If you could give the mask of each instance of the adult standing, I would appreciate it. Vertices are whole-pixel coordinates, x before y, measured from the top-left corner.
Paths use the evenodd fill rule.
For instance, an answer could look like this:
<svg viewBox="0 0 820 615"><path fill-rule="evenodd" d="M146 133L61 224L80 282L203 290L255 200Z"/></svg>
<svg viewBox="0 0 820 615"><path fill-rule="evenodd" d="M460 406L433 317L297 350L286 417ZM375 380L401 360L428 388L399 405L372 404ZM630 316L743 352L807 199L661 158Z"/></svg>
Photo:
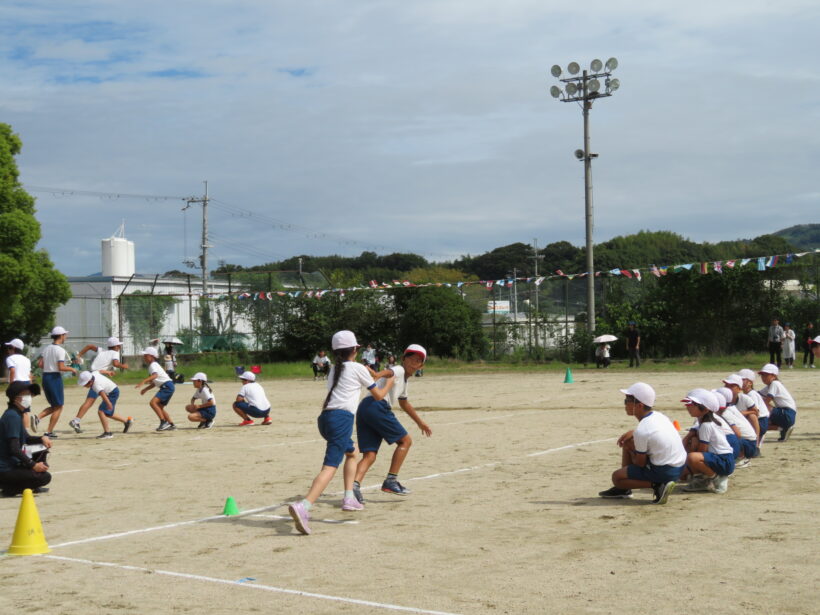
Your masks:
<svg viewBox="0 0 820 615"><path fill-rule="evenodd" d="M804 329L801 339L804 347L803 366L805 368L809 367L814 369L814 354L812 351L812 344L816 334L813 323L809 322Z"/></svg>
<svg viewBox="0 0 820 615"><path fill-rule="evenodd" d="M16 381L7 388L8 408L0 419L0 486L3 496L10 497L20 494L25 489L31 489L36 493L46 491L45 486L52 480L45 461L35 461L27 455L23 449L25 445L39 444L47 449L51 447L51 440L47 437L29 436L24 426L23 415L30 410L33 396L40 395L40 385Z"/></svg>
<svg viewBox="0 0 820 615"><path fill-rule="evenodd" d="M793 369L795 356L795 340L796 336L794 331L791 327L790 323L784 323L784 329L783 350L782 357L789 369Z"/></svg>
<svg viewBox="0 0 820 615"><path fill-rule="evenodd" d="M640 367L640 343L641 339L640 332L637 328L635 320L628 323L627 340L627 346L629 358L629 367Z"/></svg>
<svg viewBox="0 0 820 615"><path fill-rule="evenodd" d="M779 368L782 362L782 348L784 337L784 329L780 326L778 318L774 318L768 332L768 347L770 354L770 363L775 365Z"/></svg>

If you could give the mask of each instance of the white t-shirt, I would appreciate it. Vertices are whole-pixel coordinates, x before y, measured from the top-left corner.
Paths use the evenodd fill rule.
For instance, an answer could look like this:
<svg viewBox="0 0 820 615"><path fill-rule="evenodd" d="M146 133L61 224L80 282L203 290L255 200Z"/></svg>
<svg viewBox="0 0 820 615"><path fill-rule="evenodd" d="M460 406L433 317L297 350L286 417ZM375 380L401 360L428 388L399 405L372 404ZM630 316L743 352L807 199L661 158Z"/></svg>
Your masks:
<svg viewBox="0 0 820 615"><path fill-rule="evenodd" d="M343 364L344 368L326 406L326 409L343 409L355 414L359 403L361 387L374 388L376 384L367 368L363 365L352 361L345 361ZM336 366L331 367L327 382L328 390L332 388Z"/></svg>
<svg viewBox="0 0 820 615"><path fill-rule="evenodd" d="M175 371L175 367L177 363L174 355L167 352L164 356L164 365L166 371Z"/></svg>
<svg viewBox="0 0 820 615"><path fill-rule="evenodd" d="M96 371L92 372L94 379L90 388L96 393L105 392L107 395L113 392L117 387L116 383L104 375Z"/></svg>
<svg viewBox="0 0 820 615"><path fill-rule="evenodd" d="M9 355L6 360L6 365L8 369L14 368L15 370L14 381L30 381L31 377L31 362L25 355L14 353L16 354Z"/></svg>
<svg viewBox="0 0 820 615"><path fill-rule="evenodd" d="M372 364L376 362L376 353L375 349L365 349L362 353L362 359L368 363L368 364Z"/></svg>
<svg viewBox="0 0 820 615"><path fill-rule="evenodd" d="M65 350L61 345L55 344L49 344L42 353L43 363L43 373L60 372L58 362L68 363L68 356Z"/></svg>
<svg viewBox="0 0 820 615"><path fill-rule="evenodd" d="M238 395L243 397L248 404L262 411L269 410L271 407L270 403L267 398L263 388L258 382L249 382L241 387Z"/></svg>
<svg viewBox="0 0 820 615"><path fill-rule="evenodd" d="M758 411L758 418L765 418L770 416L770 413L764 399L758 391L752 389L746 395L753 400L754 404Z"/></svg>
<svg viewBox="0 0 820 615"><path fill-rule="evenodd" d="M653 411L641 419L633 434L636 453L646 453L650 463L654 466L671 466L678 467L684 465L688 457L679 434L670 420L660 412Z"/></svg>
<svg viewBox="0 0 820 615"><path fill-rule="evenodd" d="M204 386L199 389L195 389L191 399L202 401L200 402L206 403L211 400L212 400L215 406L215 397L209 386Z"/></svg>
<svg viewBox="0 0 820 615"><path fill-rule="evenodd" d="M91 364L90 371L94 372L95 371L104 370L108 371L112 369L114 360L120 361L120 354L115 350L99 350L97 354L94 358Z"/></svg>
<svg viewBox="0 0 820 615"><path fill-rule="evenodd" d="M394 384L388 393L387 400L392 408L398 404L398 400L408 399L408 389L409 381L406 377L405 369L401 366L396 365L390 368L393 372L393 376ZM381 378L377 384L378 388L383 388L387 382L387 378Z"/></svg>
<svg viewBox="0 0 820 615"><path fill-rule="evenodd" d="M755 440L757 439L757 435L753 427L746 417L741 414L737 407L729 404L720 416L728 421L732 425L736 425L739 429L741 433L740 437L743 439Z"/></svg>
<svg viewBox="0 0 820 615"><path fill-rule="evenodd" d="M152 382L158 387L162 386L163 384L171 381L171 379L163 368L159 364L157 361L153 361L148 368L149 375L157 374L157 376Z"/></svg>
<svg viewBox="0 0 820 615"><path fill-rule="evenodd" d="M313 358L312 363L318 365L325 365L330 363L329 357L325 356L321 357L317 355Z"/></svg>
<svg viewBox="0 0 820 615"><path fill-rule="evenodd" d="M778 408L790 408L796 411L798 411L794 400L780 380L773 380L769 385L760 390L761 396L773 398L773 407Z"/></svg>
<svg viewBox="0 0 820 615"><path fill-rule="evenodd" d="M605 345L596 347L596 356L600 358L610 358L610 344L603 344Z"/></svg>
<svg viewBox="0 0 820 615"><path fill-rule="evenodd" d="M733 454L733 449L726 439L721 427L714 422L706 422L699 425L698 430L698 437L701 443L708 443L708 451L717 454Z"/></svg>

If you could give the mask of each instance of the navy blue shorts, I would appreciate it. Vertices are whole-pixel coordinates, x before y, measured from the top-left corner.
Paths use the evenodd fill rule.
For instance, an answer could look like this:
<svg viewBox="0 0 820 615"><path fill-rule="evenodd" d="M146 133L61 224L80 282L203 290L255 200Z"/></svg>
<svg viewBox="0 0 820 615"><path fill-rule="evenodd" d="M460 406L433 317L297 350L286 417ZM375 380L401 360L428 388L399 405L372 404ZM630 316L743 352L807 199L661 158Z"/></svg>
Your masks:
<svg viewBox="0 0 820 615"><path fill-rule="evenodd" d="M103 399L99 407L99 411L103 412L106 416L110 417L114 414L117 402L119 397L120 391L118 387L111 392L107 394L112 406L111 410ZM95 396L100 397L96 393Z"/></svg>
<svg viewBox="0 0 820 615"><path fill-rule="evenodd" d="M756 453L757 449L757 444L756 440L745 439L741 439L741 448L744 456L750 459L754 457Z"/></svg>
<svg viewBox="0 0 820 615"><path fill-rule="evenodd" d="M667 465L655 466L649 465L642 467L632 464L627 466L627 477L632 480L638 480L653 483L665 483L675 481L679 479L685 465L677 466L671 466Z"/></svg>
<svg viewBox="0 0 820 615"><path fill-rule="evenodd" d="M791 408L781 407L771 408L770 417L770 423L776 426L782 430L788 429L794 425L796 421L796 411Z"/></svg>
<svg viewBox="0 0 820 615"><path fill-rule="evenodd" d="M270 412L270 408L266 410L261 410L256 407L251 405L247 402L235 402L234 406L246 413L249 416L256 418L260 418L267 417Z"/></svg>
<svg viewBox="0 0 820 615"><path fill-rule="evenodd" d="M161 385L158 392L153 396L158 399L161 406L166 406L172 397L175 391L175 386L172 381L168 381Z"/></svg>
<svg viewBox="0 0 820 615"><path fill-rule="evenodd" d="M351 412L341 409L331 409L322 411L317 420L320 434L327 442L323 465L327 466L338 467L344 458L345 454L355 452L355 445L352 439L354 416Z"/></svg>
<svg viewBox="0 0 820 615"><path fill-rule="evenodd" d="M736 434L725 434L726 439L729 444L733 450L733 454L735 459L739 457L741 451L741 447L740 440Z"/></svg>
<svg viewBox="0 0 820 615"><path fill-rule="evenodd" d="M760 437L762 437L768 430L769 421L769 417L759 417L758 420L760 431Z"/></svg>
<svg viewBox="0 0 820 615"><path fill-rule="evenodd" d="M703 455L704 461L709 468L716 472L717 475L726 476L730 475L733 473L735 466L734 458L731 453L717 454L710 452L704 452Z"/></svg>
<svg viewBox="0 0 820 615"><path fill-rule="evenodd" d="M200 408L194 412L198 412L201 417L207 420L211 420L215 419L216 413L216 406L209 406L204 408Z"/></svg>
<svg viewBox="0 0 820 615"><path fill-rule="evenodd" d="M357 432L357 438L361 452L378 452L382 440L392 445L405 436L407 432L397 419L386 399L378 401L371 396L367 396L359 403L356 420Z"/></svg>
<svg viewBox="0 0 820 615"><path fill-rule="evenodd" d="M91 399L93 400L98 398L99 394L92 389L94 388L89 388L87 395L87 399Z"/></svg>
<svg viewBox="0 0 820 615"><path fill-rule="evenodd" d="M57 372L48 372L42 374L43 386L43 391L50 407L64 406L64 388L61 373Z"/></svg>

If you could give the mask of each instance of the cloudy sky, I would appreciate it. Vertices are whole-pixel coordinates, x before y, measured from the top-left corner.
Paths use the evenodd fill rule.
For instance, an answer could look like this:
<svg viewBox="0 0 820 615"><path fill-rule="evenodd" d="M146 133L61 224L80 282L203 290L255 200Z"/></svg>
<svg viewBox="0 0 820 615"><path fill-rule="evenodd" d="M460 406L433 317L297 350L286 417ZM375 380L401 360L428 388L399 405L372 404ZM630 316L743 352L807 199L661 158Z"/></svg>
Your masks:
<svg viewBox="0 0 820 615"><path fill-rule="evenodd" d="M200 196L209 181L212 261L256 265L298 254L412 251L437 261L482 252L513 242L584 242L583 167L571 154L583 144L581 108L550 98L550 65L617 56L620 90L595 104L591 116L596 242L641 230L672 230L699 242L751 237L799 223L818 222L820 143L820 5L814 0L731 0L677 3L522 0L300 0L139 0L5 0L0 6L0 117L22 137L21 180L37 198L44 246L64 273L77 276L100 270L99 242L125 221L127 237L136 242L138 271L149 273L178 268L198 251L201 210L197 204L183 214L183 201L105 195Z"/></svg>

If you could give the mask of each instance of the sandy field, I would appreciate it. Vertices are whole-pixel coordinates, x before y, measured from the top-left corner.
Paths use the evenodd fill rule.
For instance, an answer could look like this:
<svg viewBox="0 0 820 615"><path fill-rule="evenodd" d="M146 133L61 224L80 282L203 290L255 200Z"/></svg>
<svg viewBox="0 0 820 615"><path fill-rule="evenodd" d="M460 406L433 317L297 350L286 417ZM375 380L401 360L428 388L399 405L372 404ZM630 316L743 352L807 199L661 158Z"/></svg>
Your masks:
<svg viewBox="0 0 820 615"><path fill-rule="evenodd" d="M190 396L190 385L180 386L170 408L181 430L155 434L156 418L134 388L124 386L118 412L136 417L134 432L106 440L94 440L101 431L94 412L85 417L83 434L75 435L67 425L85 392L71 385L51 460L54 476L50 493L35 498L51 553L43 556L0 556L0 613L387 613L630 613L810 614L820 612L818 409L820 370L795 369L782 375L799 406L797 428L788 443L767 442L750 468L736 470L725 495L675 493L666 506L653 506L648 489L631 500L602 500L596 493L611 486L609 477L621 459L614 439L637 422L624 414L620 389L640 378L658 390L657 408L686 426L691 422L678 399L694 386L716 387L725 373L576 371L574 384L563 384L563 373L443 376L430 371L412 383L411 397L435 433L428 439L405 417L399 416L416 440L399 479L414 492L404 499L379 491L392 449L384 450L365 481L366 510L342 513L340 473L313 510L312 536L298 535L287 513L286 503L303 495L321 464L324 448L314 422L325 391L323 384L307 379L263 382L274 405L274 425L239 428L229 405L239 387L237 382L214 384L219 410L215 428L201 431L185 423L183 405ZM9 545L21 499L0 499L0 548ZM220 515L227 496L234 496L243 514L232 518Z"/></svg>

